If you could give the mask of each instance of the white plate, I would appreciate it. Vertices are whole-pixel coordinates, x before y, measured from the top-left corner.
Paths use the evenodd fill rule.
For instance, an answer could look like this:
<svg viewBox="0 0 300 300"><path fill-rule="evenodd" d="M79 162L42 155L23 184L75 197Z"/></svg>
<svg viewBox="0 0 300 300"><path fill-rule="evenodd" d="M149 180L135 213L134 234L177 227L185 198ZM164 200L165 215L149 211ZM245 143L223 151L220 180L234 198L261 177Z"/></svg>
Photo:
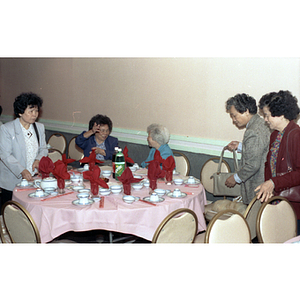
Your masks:
<svg viewBox="0 0 300 300"><path fill-rule="evenodd" d="M37 192L32 192L34 193L30 193L28 196L28 197L33 198L41 198L49 196L49 193L43 192L45 193L41 196L37 196L36 193Z"/></svg>
<svg viewBox="0 0 300 300"><path fill-rule="evenodd" d="M159 199L155 201L150 200L150 196L146 196L148 197L144 197L143 200L149 202L154 203L163 202L165 199L161 197L159 197Z"/></svg>
<svg viewBox="0 0 300 300"><path fill-rule="evenodd" d="M79 199L75 199L77 200L72 201L73 204L79 206L86 206L90 205L94 203L94 200L90 199L89 198L88 203L82 204L81 204Z"/></svg>
<svg viewBox="0 0 300 300"><path fill-rule="evenodd" d="M32 182L28 182L28 185L26 186L21 186L20 183L16 184L17 187L22 188L27 188L32 186L35 184Z"/></svg>
<svg viewBox="0 0 300 300"><path fill-rule="evenodd" d="M200 180L195 178L195 179L194 183L188 183L188 180L185 180L184 183L190 185L196 185L200 183Z"/></svg>
<svg viewBox="0 0 300 300"><path fill-rule="evenodd" d="M183 198L187 196L187 194L183 192L182 191L180 196L173 196L173 192L171 192L167 194L168 197L173 198Z"/></svg>

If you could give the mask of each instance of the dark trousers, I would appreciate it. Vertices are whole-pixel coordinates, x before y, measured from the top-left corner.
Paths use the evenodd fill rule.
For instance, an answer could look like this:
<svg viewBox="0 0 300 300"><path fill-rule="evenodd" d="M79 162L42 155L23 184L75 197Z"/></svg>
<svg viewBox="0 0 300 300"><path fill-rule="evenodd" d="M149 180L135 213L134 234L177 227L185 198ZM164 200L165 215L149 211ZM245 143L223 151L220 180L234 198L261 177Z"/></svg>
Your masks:
<svg viewBox="0 0 300 300"><path fill-rule="evenodd" d="M1 189L2 191L0 195L1 195L0 208L0 214L2 214L2 206L7 202L11 200L12 200L12 198L13 192L8 190L2 189Z"/></svg>

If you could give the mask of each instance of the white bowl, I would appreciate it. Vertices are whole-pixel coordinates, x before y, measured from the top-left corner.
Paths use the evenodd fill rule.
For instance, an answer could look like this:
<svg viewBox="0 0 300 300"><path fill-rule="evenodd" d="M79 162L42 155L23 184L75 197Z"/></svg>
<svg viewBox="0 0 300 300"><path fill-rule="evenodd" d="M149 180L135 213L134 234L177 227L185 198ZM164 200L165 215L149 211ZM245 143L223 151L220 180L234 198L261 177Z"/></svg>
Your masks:
<svg viewBox="0 0 300 300"><path fill-rule="evenodd" d="M112 190L104 188L100 188L99 191L100 194L104 196L108 195L112 192L110 191Z"/></svg>
<svg viewBox="0 0 300 300"><path fill-rule="evenodd" d="M112 172L111 170L102 170L101 172L102 176L106 178L110 177L110 176Z"/></svg>
<svg viewBox="0 0 300 300"><path fill-rule="evenodd" d="M125 195L127 196L123 196L123 198L122 198L124 202L128 203L129 204L133 203L135 201L135 197L130 195Z"/></svg>
<svg viewBox="0 0 300 300"><path fill-rule="evenodd" d="M89 170L89 164L84 164L83 169L85 170Z"/></svg>
<svg viewBox="0 0 300 300"><path fill-rule="evenodd" d="M174 179L173 181L175 185L179 185L183 184L183 179L182 179L176 178L178 179Z"/></svg>
<svg viewBox="0 0 300 300"><path fill-rule="evenodd" d="M21 188L22 187L25 187L29 185L29 183L26 179L22 179L20 183Z"/></svg>
<svg viewBox="0 0 300 300"><path fill-rule="evenodd" d="M138 169L137 168L133 166L128 168L133 172L134 172Z"/></svg>
<svg viewBox="0 0 300 300"><path fill-rule="evenodd" d="M43 190L38 188L35 193L36 196L39 197L43 196L44 195L44 191Z"/></svg>
<svg viewBox="0 0 300 300"><path fill-rule="evenodd" d="M143 185L148 188L150 186L150 182L147 178L146 180L143 180Z"/></svg>
<svg viewBox="0 0 300 300"><path fill-rule="evenodd" d="M163 189L156 189L153 191L159 195L157 196L161 196L165 195L165 192L167 192Z"/></svg>
<svg viewBox="0 0 300 300"><path fill-rule="evenodd" d="M138 190L142 189L143 188L143 184L139 183L133 183L132 186L133 189Z"/></svg>
<svg viewBox="0 0 300 300"><path fill-rule="evenodd" d="M89 193L90 195L90 189L89 189L81 188L83 189L79 189L78 192L81 193Z"/></svg>
<svg viewBox="0 0 300 300"><path fill-rule="evenodd" d="M73 190L77 192L78 192L83 189L84 189L84 186L76 186L72 187Z"/></svg>
<svg viewBox="0 0 300 300"><path fill-rule="evenodd" d="M133 177L137 179L142 179L144 177L140 175L134 175Z"/></svg>
<svg viewBox="0 0 300 300"><path fill-rule="evenodd" d="M196 182L194 177L192 176L190 176L187 181L187 183L192 184L194 184Z"/></svg>
<svg viewBox="0 0 300 300"><path fill-rule="evenodd" d="M73 183L77 183L82 179L81 175L71 175L70 178Z"/></svg>
<svg viewBox="0 0 300 300"><path fill-rule="evenodd" d="M91 199L95 202L98 202L102 199L99 197L94 197Z"/></svg>
<svg viewBox="0 0 300 300"><path fill-rule="evenodd" d="M122 189L122 186L118 185L114 185L110 187L111 190L113 194L117 194L121 193Z"/></svg>

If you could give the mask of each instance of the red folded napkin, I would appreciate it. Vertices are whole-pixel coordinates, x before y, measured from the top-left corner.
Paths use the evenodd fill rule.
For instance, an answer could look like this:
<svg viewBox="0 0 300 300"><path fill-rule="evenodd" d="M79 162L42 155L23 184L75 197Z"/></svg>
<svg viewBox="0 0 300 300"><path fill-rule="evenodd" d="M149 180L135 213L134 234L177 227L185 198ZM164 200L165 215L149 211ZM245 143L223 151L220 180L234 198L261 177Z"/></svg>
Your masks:
<svg viewBox="0 0 300 300"><path fill-rule="evenodd" d="M64 164L62 160L59 160L54 163L54 168L52 172L53 176L57 179L58 188L60 189L64 189L65 185L65 179L70 179L70 175L67 170L67 166Z"/></svg>
<svg viewBox="0 0 300 300"><path fill-rule="evenodd" d="M154 159L152 161L148 161L145 163L151 163L149 162L156 161L160 163L158 164L162 164L164 161L164 160L161 156L161 154L160 153L157 149L154 154Z"/></svg>
<svg viewBox="0 0 300 300"><path fill-rule="evenodd" d="M123 154L125 159L125 162L128 162L134 164L134 161L129 157L128 156L128 149L126 145L123 150Z"/></svg>
<svg viewBox="0 0 300 300"><path fill-rule="evenodd" d="M175 160L173 156L170 156L166 158L168 159L163 160L162 167L162 169L166 171L166 181L172 181L173 173L173 171L175 167Z"/></svg>
<svg viewBox="0 0 300 300"><path fill-rule="evenodd" d="M67 166L68 164L73 162L77 160L73 159L68 159L66 158L66 154L63 154L62 156L62 160L65 165Z"/></svg>
<svg viewBox="0 0 300 300"><path fill-rule="evenodd" d="M123 172L121 176L118 178L121 183L122 181L124 192L124 194L129 195L131 194L131 183L137 183L144 179L142 178L134 178L134 177L131 170L130 170L128 166Z"/></svg>
<svg viewBox="0 0 300 300"><path fill-rule="evenodd" d="M100 177L101 170L100 170L99 166L95 165L93 169L83 172L83 178L89 180L91 185L91 191L93 195L97 195L99 190L99 185L104 188L109 188L106 182L102 179Z"/></svg>
<svg viewBox="0 0 300 300"><path fill-rule="evenodd" d="M42 179L46 177L49 177L49 175L53 170L55 166L54 165L53 161L47 156L43 156L40 161L39 164L39 172L41 173Z"/></svg>
<svg viewBox="0 0 300 300"><path fill-rule="evenodd" d="M154 160L150 162L148 166L148 178L150 182L150 187L152 190L156 189L157 185L157 179L160 178L164 178L165 176L166 171L161 169L160 167L160 163L158 161Z"/></svg>
<svg viewBox="0 0 300 300"><path fill-rule="evenodd" d="M80 163L88 163L89 165L89 170L92 170L94 167L96 162L97 163L103 163L103 161L97 160L96 157L95 149L93 149L88 157L84 157L84 158L80 160Z"/></svg>

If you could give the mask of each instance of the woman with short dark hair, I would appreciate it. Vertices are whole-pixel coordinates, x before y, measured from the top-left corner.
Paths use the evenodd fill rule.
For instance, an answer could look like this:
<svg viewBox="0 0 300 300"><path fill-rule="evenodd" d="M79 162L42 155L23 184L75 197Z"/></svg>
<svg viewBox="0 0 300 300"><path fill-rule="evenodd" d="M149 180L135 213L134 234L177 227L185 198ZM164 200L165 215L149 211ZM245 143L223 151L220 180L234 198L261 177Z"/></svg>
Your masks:
<svg viewBox="0 0 300 300"><path fill-rule="evenodd" d="M12 199L12 192L16 184L20 183L22 178L32 182L33 176L38 172L39 162L42 157L48 155L46 145L44 124L36 122L43 101L38 95L31 93L23 93L15 98L14 107L14 111L16 119L10 122L3 124L0 128L0 185L2 189L2 204Z"/></svg>
<svg viewBox="0 0 300 300"><path fill-rule="evenodd" d="M110 118L104 115L96 114L89 122L89 131L84 131L76 137L76 143L80 148L84 150L84 156L88 157L94 148L96 153L96 158L99 160L111 160L114 152L115 147L118 147L118 139L114 137L110 136L113 126L113 124Z"/></svg>

